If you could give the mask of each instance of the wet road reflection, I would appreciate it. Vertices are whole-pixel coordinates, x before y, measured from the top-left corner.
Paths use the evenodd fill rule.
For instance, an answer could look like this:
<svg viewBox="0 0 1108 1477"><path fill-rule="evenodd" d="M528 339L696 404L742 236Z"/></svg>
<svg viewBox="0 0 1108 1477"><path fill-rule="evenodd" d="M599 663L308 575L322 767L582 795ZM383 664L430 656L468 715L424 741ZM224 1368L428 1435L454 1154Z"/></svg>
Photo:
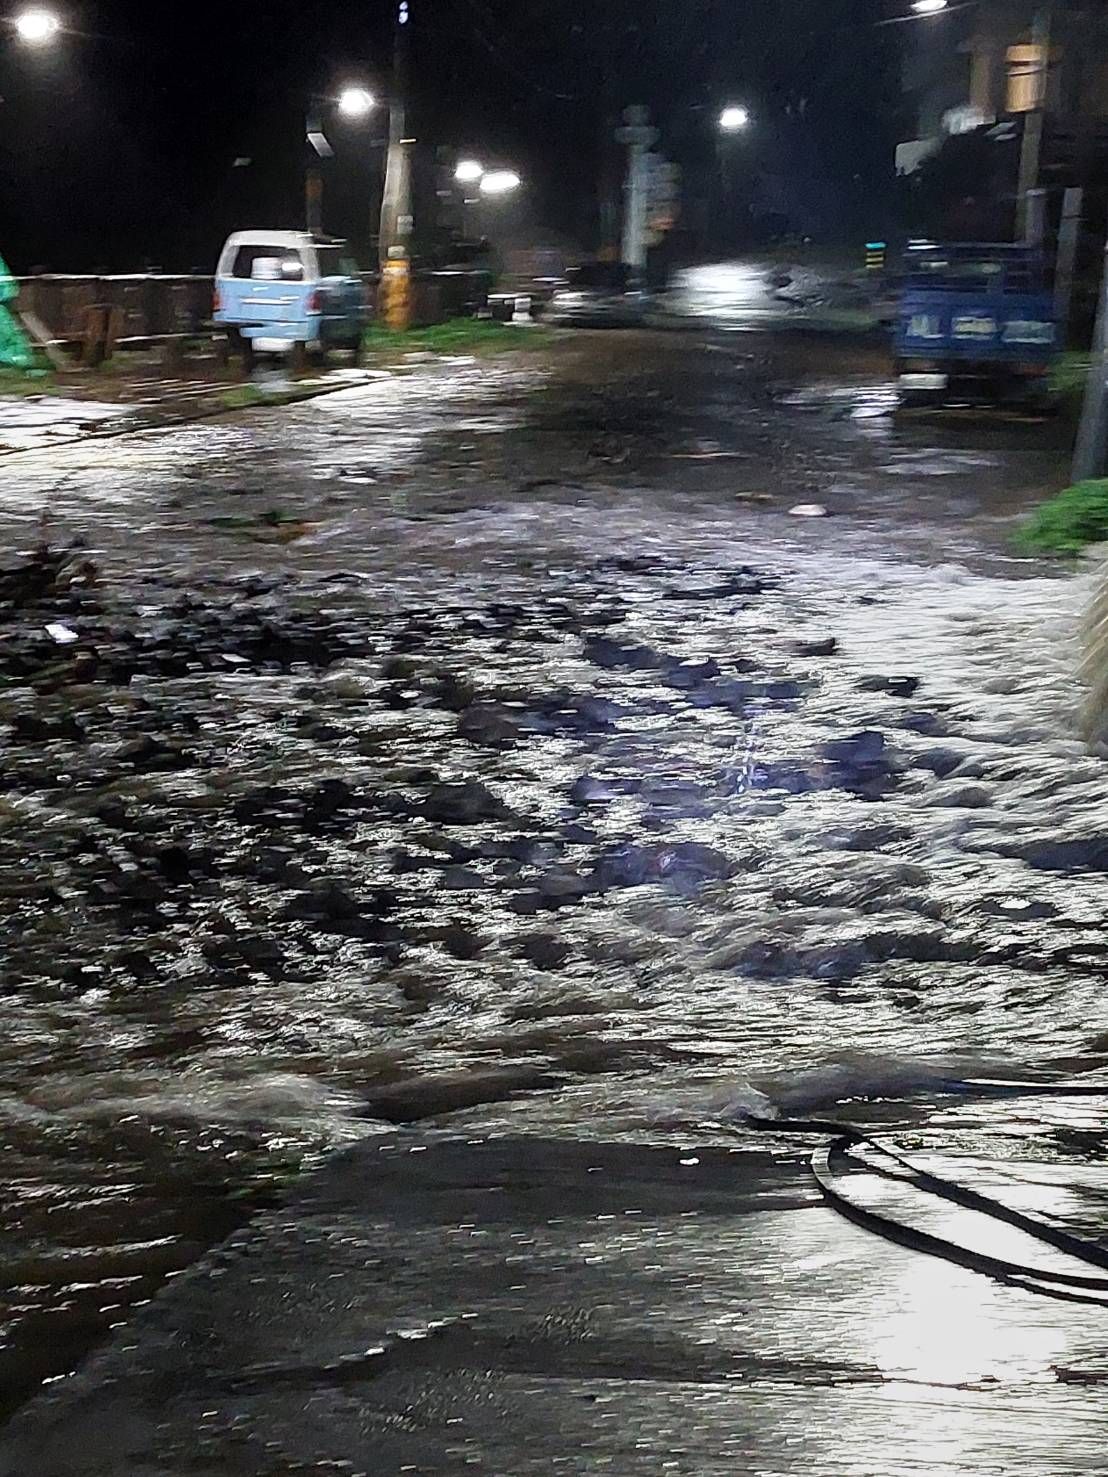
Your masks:
<svg viewBox="0 0 1108 1477"><path fill-rule="evenodd" d="M33 539L47 499L53 535L82 534L99 572L96 589L53 591L8 616L0 672L6 790L0 806L0 913L11 936L6 986L17 1009L0 1051L0 1116L9 1166L11 1367L116 1318L123 1279L171 1271L226 1224L228 1190L270 1189L300 1163L338 1144L452 1112L467 1128L678 1144L738 1084L815 1068L848 1049L879 1072L890 1058L945 1052L1026 1062L1104 1060L1105 769L1073 739L1072 585L1012 559L1003 542L1017 504L1052 473L1057 453L1020 429L899 428L868 350L849 362L850 389L799 373L790 347L751 350L642 335L632 365L622 336L564 360L435 366L309 405L8 464L0 508L10 546ZM996 1159L1073 1159L1063 1116L1038 1126L994 1105L946 1107L929 1096L890 1113L890 1126ZM825 502L832 516L806 523L788 515L798 500ZM45 628L60 619L80 640L59 654ZM145 1258L132 1233L139 1213L154 1225Z"/></svg>

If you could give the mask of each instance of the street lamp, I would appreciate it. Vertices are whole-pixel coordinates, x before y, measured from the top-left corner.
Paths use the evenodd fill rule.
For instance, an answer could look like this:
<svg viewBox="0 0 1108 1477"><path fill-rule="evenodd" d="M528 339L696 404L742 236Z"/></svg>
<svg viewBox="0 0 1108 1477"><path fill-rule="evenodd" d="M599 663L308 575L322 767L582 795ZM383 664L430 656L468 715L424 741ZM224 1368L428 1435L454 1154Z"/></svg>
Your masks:
<svg viewBox="0 0 1108 1477"><path fill-rule="evenodd" d="M53 42L62 29L61 22L57 15L45 9L31 8L20 13L15 17L13 22L16 33L23 43L33 46L45 46Z"/></svg>
<svg viewBox="0 0 1108 1477"><path fill-rule="evenodd" d="M337 99L338 112L345 118L354 121L364 119L376 107L376 100L372 93L360 86L351 86L344 89Z"/></svg>
<svg viewBox="0 0 1108 1477"><path fill-rule="evenodd" d="M456 167L454 177L457 182L463 184L474 184L482 182L486 172L484 166L476 160L462 160Z"/></svg>
<svg viewBox="0 0 1108 1477"><path fill-rule="evenodd" d="M719 128L725 133L737 133L746 129L750 124L751 119L748 109L742 106L730 105L723 109L719 119Z"/></svg>
<svg viewBox="0 0 1108 1477"><path fill-rule="evenodd" d="M937 14L948 8L950 0L913 0L912 9L916 14L923 16Z"/></svg>
<svg viewBox="0 0 1108 1477"><path fill-rule="evenodd" d="M321 109L323 104L330 104L345 121L358 122L363 120L376 108L376 99L368 89L359 85L346 86L337 96L312 98L305 125L306 137L315 155L308 164L305 181L305 210L307 230L314 235L323 234L323 177L321 161L333 158L334 151L325 133Z"/></svg>
<svg viewBox="0 0 1108 1477"><path fill-rule="evenodd" d="M480 189L482 194L488 196L502 196L512 193L520 188L522 184L522 180L518 173L510 170L498 170L484 173L480 181Z"/></svg>

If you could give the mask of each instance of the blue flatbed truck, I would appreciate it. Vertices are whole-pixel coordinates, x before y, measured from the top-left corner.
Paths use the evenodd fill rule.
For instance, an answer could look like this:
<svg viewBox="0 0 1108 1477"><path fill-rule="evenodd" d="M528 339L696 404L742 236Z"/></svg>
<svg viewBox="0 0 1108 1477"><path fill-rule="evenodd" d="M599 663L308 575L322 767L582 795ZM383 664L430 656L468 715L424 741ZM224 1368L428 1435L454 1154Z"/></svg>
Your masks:
<svg viewBox="0 0 1108 1477"><path fill-rule="evenodd" d="M895 370L903 405L966 403L985 404L1014 403L1043 409L1049 404L1049 374L1060 346L1060 333L1041 255L1021 245L960 243L948 245L936 244L910 250L894 335Z"/></svg>

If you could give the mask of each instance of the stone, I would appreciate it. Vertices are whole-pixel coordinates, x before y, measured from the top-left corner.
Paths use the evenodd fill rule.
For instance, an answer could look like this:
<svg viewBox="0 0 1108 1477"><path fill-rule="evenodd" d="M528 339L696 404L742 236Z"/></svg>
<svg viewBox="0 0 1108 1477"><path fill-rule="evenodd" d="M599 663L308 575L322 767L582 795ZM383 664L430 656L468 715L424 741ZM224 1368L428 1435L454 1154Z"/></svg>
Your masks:
<svg viewBox="0 0 1108 1477"><path fill-rule="evenodd" d="M476 745L494 748L507 748L519 741L523 731L519 721L519 713L494 703L480 703L466 708L459 716L457 732L459 737Z"/></svg>
<svg viewBox="0 0 1108 1477"><path fill-rule="evenodd" d="M471 781L457 784L442 784L435 787L419 807L420 813L430 820L444 824L473 825L490 820L506 818L510 813L505 805L480 782Z"/></svg>
<svg viewBox="0 0 1108 1477"><path fill-rule="evenodd" d="M831 636L820 639L799 641L793 646L796 654L807 658L826 657L834 655L838 649L838 641L836 637Z"/></svg>
<svg viewBox="0 0 1108 1477"><path fill-rule="evenodd" d="M519 955L538 968L550 971L562 968L570 956L570 947L560 938L554 934L546 932L537 932L520 938L518 946Z"/></svg>
<svg viewBox="0 0 1108 1477"><path fill-rule="evenodd" d="M914 754L910 758L911 767L929 770L939 778L944 779L952 775L964 763L966 756L964 752L950 748L937 746Z"/></svg>
<svg viewBox="0 0 1108 1477"><path fill-rule="evenodd" d="M355 899L345 888L334 882L322 882L309 891L296 895L285 908L284 916L289 919L315 919L346 920L357 919L367 912L378 913L385 911L387 895L382 892L364 902Z"/></svg>
<svg viewBox="0 0 1108 1477"><path fill-rule="evenodd" d="M923 803L928 806L938 808L983 809L993 804L993 793L985 786L970 784L960 784L955 782L944 786L940 789L924 797Z"/></svg>
<svg viewBox="0 0 1108 1477"><path fill-rule="evenodd" d="M623 645L608 637L592 636L585 641L585 657L596 665L611 670L627 669L640 671L665 669L675 663L675 659L641 645Z"/></svg>
<svg viewBox="0 0 1108 1477"><path fill-rule="evenodd" d="M859 691L870 692L884 692L894 696L907 698L914 696L921 686L921 681L918 677L909 675L872 675L860 679L857 685Z"/></svg>
<svg viewBox="0 0 1108 1477"><path fill-rule="evenodd" d="M666 881L696 886L712 880L724 880L734 876L738 869L737 864L716 849L700 843L685 842L673 845L657 844L646 846L627 845L607 853L596 862L592 873L598 890L649 885Z"/></svg>
<svg viewBox="0 0 1108 1477"><path fill-rule="evenodd" d="M879 764L886 759L886 740L883 734L877 731L862 731L846 738L830 741L822 746L823 756L837 764L855 766Z"/></svg>

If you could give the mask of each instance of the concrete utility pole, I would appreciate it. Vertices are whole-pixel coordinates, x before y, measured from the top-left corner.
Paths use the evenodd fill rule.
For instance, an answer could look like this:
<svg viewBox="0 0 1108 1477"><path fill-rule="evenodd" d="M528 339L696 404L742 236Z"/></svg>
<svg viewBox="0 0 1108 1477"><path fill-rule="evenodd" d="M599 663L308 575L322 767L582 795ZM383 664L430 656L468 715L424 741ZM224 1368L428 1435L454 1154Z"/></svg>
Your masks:
<svg viewBox="0 0 1108 1477"><path fill-rule="evenodd" d="M390 106L389 142L382 205L379 242L381 274L379 311L391 328L403 331L411 325L411 267L409 247L413 224L412 211L410 140L405 136L409 74L409 30L411 18L411 0L399 0L395 27L393 93Z"/></svg>
<svg viewBox="0 0 1108 1477"><path fill-rule="evenodd" d="M1038 58L1036 65L1035 105L1025 118L1021 153L1018 200L1017 238L1041 250L1045 237L1045 200L1038 188L1041 172L1046 110L1048 105L1051 74L1051 52L1054 29L1054 0L1048 0L1036 11L1032 44Z"/></svg>
<svg viewBox="0 0 1108 1477"><path fill-rule="evenodd" d="M305 185L305 210L306 230L313 235L321 235L323 229L322 208L323 186L322 172L317 165L312 164L308 167Z"/></svg>
<svg viewBox="0 0 1108 1477"><path fill-rule="evenodd" d="M1075 453L1072 476L1075 483L1104 476L1108 449L1108 245L1106 245L1105 260L1094 340L1092 361L1087 382L1084 405Z"/></svg>
<svg viewBox="0 0 1108 1477"><path fill-rule="evenodd" d="M307 115L305 122L306 140L312 151L312 156L306 170L305 183L305 219L307 232L320 236L323 229L323 176L321 160L332 157L332 151L324 133L322 123L317 113L313 111Z"/></svg>
<svg viewBox="0 0 1108 1477"><path fill-rule="evenodd" d="M649 111L644 106L628 107L624 113L625 126L616 133L617 140L628 147L628 159L622 256L636 283L641 282L647 265L647 243L650 185L650 168L649 151L660 136L659 131L649 125Z"/></svg>
<svg viewBox="0 0 1108 1477"><path fill-rule="evenodd" d="M1084 190L1080 188L1066 188L1059 231L1055 278L1055 315L1060 329L1063 347L1068 346L1074 287L1084 201Z"/></svg>

